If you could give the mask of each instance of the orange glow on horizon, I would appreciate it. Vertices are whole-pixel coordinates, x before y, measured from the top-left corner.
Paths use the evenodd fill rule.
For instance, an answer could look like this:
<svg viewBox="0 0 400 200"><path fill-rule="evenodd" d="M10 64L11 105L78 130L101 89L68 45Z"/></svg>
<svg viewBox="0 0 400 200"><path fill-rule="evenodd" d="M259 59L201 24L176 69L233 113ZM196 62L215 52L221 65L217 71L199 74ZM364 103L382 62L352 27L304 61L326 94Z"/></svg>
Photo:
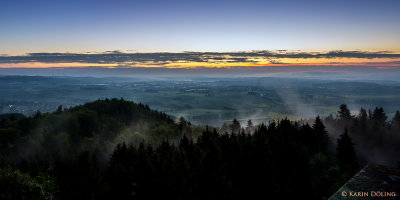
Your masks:
<svg viewBox="0 0 400 200"><path fill-rule="evenodd" d="M155 62L139 62L133 63L134 62L125 63L83 63L79 62L67 63L48 63L40 62L18 63L0 63L0 68L59 68L82 67L89 67L118 68L141 67L148 68L152 67L173 68L222 68L245 67L258 67L281 66L355 66L377 66L400 67L400 59L386 58L274 58L270 59L264 58L249 58L247 62L231 62L228 57L226 60L209 60L209 62L192 62L183 60L175 61L176 62L170 61L164 64L160 64Z"/></svg>

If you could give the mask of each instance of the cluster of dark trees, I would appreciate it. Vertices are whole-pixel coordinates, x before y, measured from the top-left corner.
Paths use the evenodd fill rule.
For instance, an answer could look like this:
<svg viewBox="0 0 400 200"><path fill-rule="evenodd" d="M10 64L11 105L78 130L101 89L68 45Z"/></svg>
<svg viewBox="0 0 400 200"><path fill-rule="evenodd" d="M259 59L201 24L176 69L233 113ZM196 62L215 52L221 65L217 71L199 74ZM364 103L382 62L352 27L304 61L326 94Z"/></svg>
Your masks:
<svg viewBox="0 0 400 200"><path fill-rule="evenodd" d="M195 143L184 136L178 145L172 145L168 142L164 142L156 146L141 144L137 146L124 144L118 145L111 157L110 165L106 174L110 188L110 195L123 199L135 198L139 199L154 198L188 199L245 199L268 198L296 198L317 199L328 197L353 175L359 168L351 140L346 132L338 139L337 153L333 154L329 152L330 144L328 134L320 118L317 118L313 125L300 125L286 119L258 126L254 134L238 133L230 133L220 134L215 130L205 130Z"/></svg>
<svg viewBox="0 0 400 200"><path fill-rule="evenodd" d="M227 132L218 132L215 128L207 127L198 135L194 134L195 127L181 117L176 123L170 116L150 109L146 106L121 99L105 99L68 109L59 109L53 114L38 114L30 118L10 116L1 119L0 126L0 168L0 199L7 199L133 199L149 199L160 198L183 199L215 199L294 198L319 199L330 196L356 173L360 166L353 147L354 143L349 133L353 126L345 125L336 140L331 137L324 124L324 119L317 117L311 124L295 122L285 119L255 126L249 121L247 127L242 129L238 121L234 120ZM109 154L105 154L104 147L111 141L119 141L126 130L129 136L145 129L141 142L126 140L114 145ZM129 128L144 122L147 129ZM31 148L29 156L25 155L23 147ZM29 139L34 139L36 146L30 146ZM332 118L333 122L340 124L340 118ZM145 140L148 135L159 140Z"/></svg>
<svg viewBox="0 0 400 200"><path fill-rule="evenodd" d="M344 129L347 129L350 136L355 144L355 149L360 162L363 166L368 162L382 163L400 167L400 112L397 110L390 120L382 107L376 107L373 111L361 108L357 115L352 115L347 105L342 104L339 109L337 117L331 115L323 119L325 125L327 126L327 130L331 133L333 137L337 137L342 133Z"/></svg>

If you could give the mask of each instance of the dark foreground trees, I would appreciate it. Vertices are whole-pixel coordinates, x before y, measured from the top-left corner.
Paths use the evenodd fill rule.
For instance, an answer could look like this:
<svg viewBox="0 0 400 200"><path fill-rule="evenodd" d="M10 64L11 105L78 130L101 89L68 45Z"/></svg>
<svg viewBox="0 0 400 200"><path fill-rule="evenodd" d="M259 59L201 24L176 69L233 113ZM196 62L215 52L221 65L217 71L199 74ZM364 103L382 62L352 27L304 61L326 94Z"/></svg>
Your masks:
<svg viewBox="0 0 400 200"><path fill-rule="evenodd" d="M60 110L53 114L46 114L33 118L3 121L0 128L1 143L0 150L2 158L0 177L17 177L14 179L6 178L7 187L20 188L32 187L32 193L23 193L30 195L45 194L50 198L65 199L286 199L320 199L331 195L359 169L353 143L359 144L353 140L363 126L368 134L375 128L393 130L397 125L397 119L380 127L384 113L379 109L370 115L364 110L357 119L348 113L346 105L341 107L342 116L338 119L331 119L336 123L343 122L350 127L348 132L343 128L337 142L327 130L326 122L318 116L311 124L301 124L285 119L255 126L249 121L245 130L241 128L238 121L234 119L235 126L227 128L228 132L219 134L214 128L207 128L197 137L192 137L192 125L182 118L175 124L172 119L162 113L151 111L147 106L130 104L122 100L113 100L99 101L65 111ZM106 158L100 158L102 148L91 147L83 150L74 149L87 140L100 141L99 146L103 145L102 141L112 140L122 127L131 126L130 122L140 123L142 118L147 118L151 128L147 135L158 138L157 142L123 142L117 145ZM30 155L27 160L22 159L18 160L8 155L19 155L22 146L13 146L31 136L40 133L45 136L40 150L52 150ZM1 191L2 197L13 195L14 190L10 189ZM55 148L68 144L69 150L62 155L64 148ZM56 126L59 122L67 123L66 127ZM376 121L378 125L370 124L370 120Z"/></svg>
<svg viewBox="0 0 400 200"><path fill-rule="evenodd" d="M220 134L214 129L204 131L195 142L184 135L179 142L174 144L166 141L156 144L141 143L136 145L122 143L116 146L108 163L104 165L96 159L95 152L82 152L74 157L60 159L53 163L42 164L28 163L18 166L33 175L46 171L58 188L50 193L59 199L154 199L158 198L179 199L221 199L296 198L319 199L323 197L328 197L335 191L343 171L336 161L334 155L321 150L327 148L310 141L318 141L321 133L326 138L325 131L319 126L302 125L285 119L267 125L263 124L257 127L253 135L243 132L239 134L230 133ZM327 146L333 143L322 143Z"/></svg>
<svg viewBox="0 0 400 200"><path fill-rule="evenodd" d="M110 165L105 175L105 181L109 186L108 196L123 199L137 199L160 198L183 199L218 199L297 198L318 199L329 196L338 189L343 180L343 174L354 175L358 168L354 164L351 169L344 167L357 161L350 138L346 134L339 142L338 152L330 153L326 150L332 145L322 122L318 117L313 127L297 124L286 119L266 125L262 124L256 129L254 134L236 133L219 134L214 130L205 130L195 143L184 136L177 146L166 142L157 145L147 145L143 143L136 145L122 143L116 148L111 157Z"/></svg>
<svg viewBox="0 0 400 200"><path fill-rule="evenodd" d="M353 143L355 143L354 148L360 164L365 165L369 162L376 162L394 166L400 166L400 111L395 112L393 117L388 117L382 107L377 107L372 110L368 110L361 108L357 115L343 115L348 117L342 117L342 113L349 113L348 107L342 105L337 117L326 117L323 121L331 135L336 138L340 138L346 128L347 130L347 135L351 137Z"/></svg>
<svg viewBox="0 0 400 200"><path fill-rule="evenodd" d="M110 185L110 195L120 198L134 198L138 199L155 198L188 199L234 199L280 197L304 197L313 198L311 176L308 160L312 157L304 144L297 142L302 136L298 125L287 120L283 120L276 124L261 125L253 135L243 133L239 134L219 134L214 130L206 130L198 139L197 144L183 136L178 147L165 142L155 147L142 144L137 146L122 144L118 145L111 158L110 165L107 175L107 179Z"/></svg>
<svg viewBox="0 0 400 200"><path fill-rule="evenodd" d="M9 167L0 168L0 199L8 200L21 199L44 200L51 200L55 198L55 194L57 191L57 187L54 179L48 175L44 174L37 175L36 177L32 178L29 174L21 172L20 170L14 170Z"/></svg>
<svg viewBox="0 0 400 200"><path fill-rule="evenodd" d="M337 141L336 154L336 158L338 165L339 168L342 173L341 172L340 182L339 180L340 185L344 184L348 180L358 171L359 167L353 145L354 145L348 133L347 129L345 129L344 133L339 137Z"/></svg>

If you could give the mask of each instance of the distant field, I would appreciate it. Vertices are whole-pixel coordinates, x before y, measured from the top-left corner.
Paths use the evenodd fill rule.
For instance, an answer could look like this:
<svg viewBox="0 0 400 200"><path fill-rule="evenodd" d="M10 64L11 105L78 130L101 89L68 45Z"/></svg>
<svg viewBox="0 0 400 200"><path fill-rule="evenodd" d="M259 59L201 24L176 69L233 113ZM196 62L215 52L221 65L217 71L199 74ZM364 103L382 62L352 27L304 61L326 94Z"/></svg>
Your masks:
<svg viewBox="0 0 400 200"><path fill-rule="evenodd" d="M0 78L0 91L2 95L0 102L0 113L22 113L30 116L38 110L45 112L53 111L60 105L67 107L99 99L118 97L144 103L153 108L175 116L182 116L194 123L201 124L219 125L230 122L237 117L241 123L245 123L249 118L256 122L264 122L274 119L282 118L297 119L323 115L336 114L339 105L343 103L348 104L349 108L355 113L362 107L372 110L376 106L382 106L390 117L396 110L400 109L400 83L386 82L377 83L365 82L334 81L279 78L257 78L213 79L175 80L147 81L131 79L93 78L49 77L4 76Z"/></svg>

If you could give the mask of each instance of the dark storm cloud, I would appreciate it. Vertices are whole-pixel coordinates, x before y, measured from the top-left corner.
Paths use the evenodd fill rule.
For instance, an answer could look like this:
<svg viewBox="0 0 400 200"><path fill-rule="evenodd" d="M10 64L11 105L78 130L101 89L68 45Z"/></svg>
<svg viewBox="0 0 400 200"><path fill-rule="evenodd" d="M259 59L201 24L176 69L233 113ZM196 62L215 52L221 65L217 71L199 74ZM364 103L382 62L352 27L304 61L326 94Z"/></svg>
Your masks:
<svg viewBox="0 0 400 200"><path fill-rule="evenodd" d="M377 58L392 58L390 59L400 58L400 54L387 51L372 52L360 51L343 51L317 52L292 52L284 50L280 50L276 51L256 51L234 52L188 52L174 53L170 52L150 53L126 53L119 51L109 51L102 53L33 53L23 56L14 56L0 55L0 63L22 63L33 62L56 63L69 63L73 62L92 63L102 63L106 64L111 63L133 63L131 64L150 62L154 64L162 65L167 63L180 61L185 62L226 62L230 63L241 62L254 62L254 59L262 58L270 60L272 59L289 58L303 59L314 58L364 58L368 59Z"/></svg>

